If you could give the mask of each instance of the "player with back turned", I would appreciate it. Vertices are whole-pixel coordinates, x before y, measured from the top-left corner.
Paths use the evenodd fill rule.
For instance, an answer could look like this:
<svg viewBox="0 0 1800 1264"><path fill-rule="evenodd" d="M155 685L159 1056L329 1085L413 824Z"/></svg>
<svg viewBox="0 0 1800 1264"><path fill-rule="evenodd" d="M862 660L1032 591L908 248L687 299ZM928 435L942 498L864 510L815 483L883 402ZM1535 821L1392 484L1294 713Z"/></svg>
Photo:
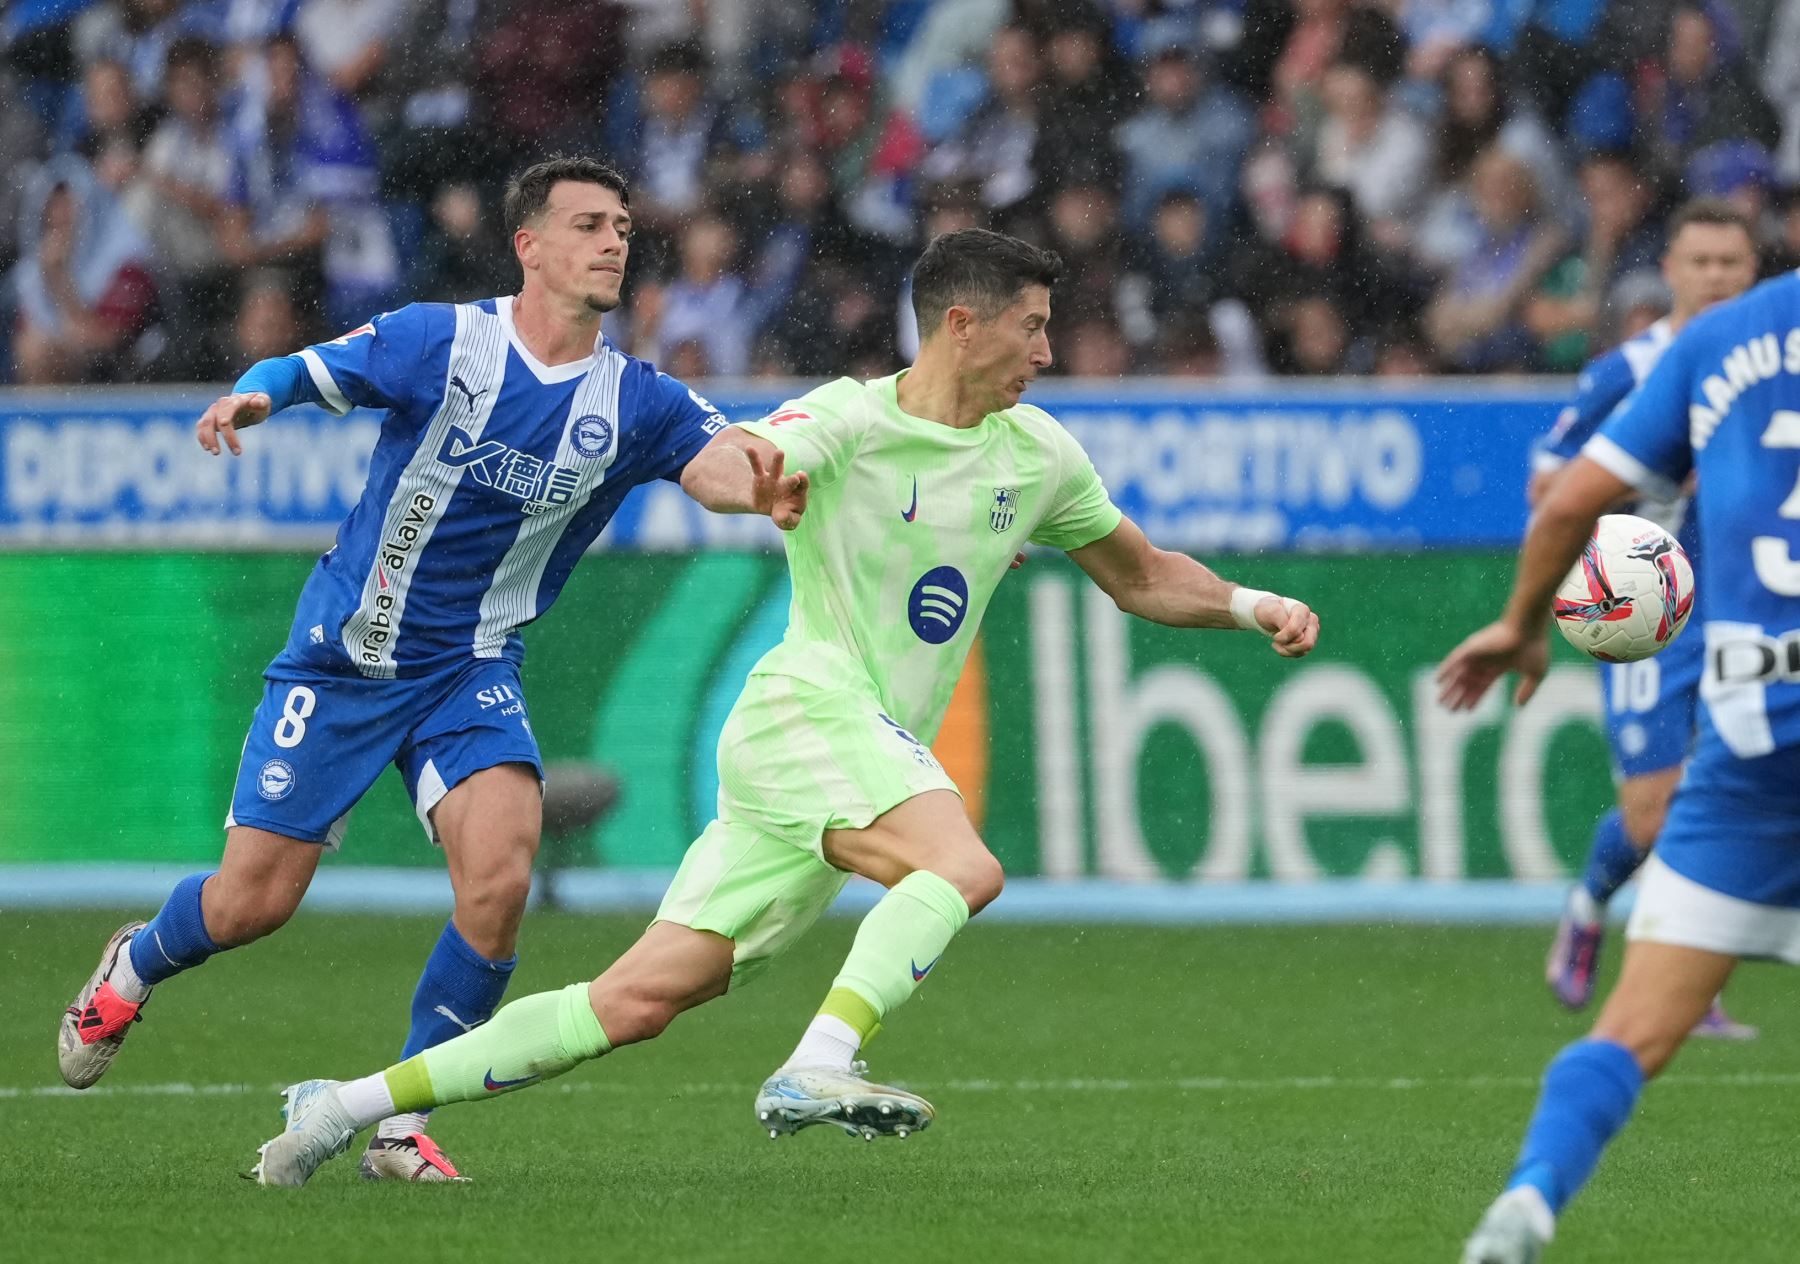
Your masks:
<svg viewBox="0 0 1800 1264"><path fill-rule="evenodd" d="M774 1134L828 1124L865 1137L904 1136L933 1122L933 1107L915 1094L865 1080L858 1056L869 1037L937 968L954 934L1001 891L1003 876L930 748L986 606L1024 539L1065 550L1124 611L1176 627L1259 629L1288 658L1311 651L1319 624L1305 604L1228 583L1190 557L1157 549L1112 503L1083 450L1050 416L1019 399L1051 358L1047 327L1059 259L1024 242L975 229L937 237L915 267L913 303L924 337L913 368L872 382L838 379L756 422L727 429L687 469L697 498L710 505L709 481L740 485L746 459L805 472L806 515L785 539L794 592L786 638L755 666L720 736L718 815L689 850L651 928L595 980L512 1002L480 1029L355 1082L309 1081L290 1087L288 1129L264 1146L255 1172L265 1184L300 1185L369 1123L394 1112L487 1097L543 1081L613 1049L657 1036L678 1014L744 983L805 933L854 872L888 889L862 923L847 959L788 1061L765 1081L754 1103L759 1124Z"/></svg>
<svg viewBox="0 0 1800 1264"><path fill-rule="evenodd" d="M1585 1008L1592 995L1604 933L1606 904L1643 863L1660 830L1693 737L1703 656L1701 637L1682 637L1651 659L1600 666L1607 735L1618 780L1617 806L1597 822L1582 878L1571 888L1546 964L1546 979L1555 997L1571 1009ZM1661 271L1672 296L1670 314L1587 365L1578 379L1577 395L1535 454L1531 494L1534 504L1628 394L1645 380L1673 338L1702 310L1743 293L1755 282L1757 261L1754 227L1744 213L1728 203L1703 198L1683 206L1671 220ZM1696 519L1684 494L1671 503L1642 499L1632 510L1675 533L1691 558L1701 556ZM1757 1030L1733 1021L1716 1002L1695 1030L1697 1035L1742 1039L1755 1036Z"/></svg>
<svg viewBox="0 0 1800 1264"><path fill-rule="evenodd" d="M288 643L265 671L265 689L245 743L218 870L183 879L151 922L121 926L59 1025L59 1062L66 1082L85 1089L106 1071L155 986L223 951L272 933L293 914L325 850L338 847L349 811L391 761L401 773L429 839L443 848L455 893L454 912L426 963L413 1000L404 1057L485 1023L497 1006L516 963L515 946L540 833L542 764L520 683L521 628L545 611L629 490L653 479L682 479L691 459L724 427L724 418L683 384L620 352L601 335L601 316L618 305L631 232L625 181L607 165L568 157L534 165L510 185L505 206L524 280L520 294L467 304L410 304L326 344L257 364L200 418L197 437L210 452L241 451L238 431L298 402L385 410L364 493L304 587ZM365 1176L441 1182L458 1174L425 1133L420 1111L389 1117L364 1153ZM787 479L740 461L738 483L709 488L709 504L722 511L770 511Z"/></svg>
<svg viewBox="0 0 1800 1264"><path fill-rule="evenodd" d="M1693 475L1702 552L1696 586L1704 596L1704 667L1698 737L1654 851L1645 864L1619 979L1589 1036L1565 1048L1551 1061L1513 1173L1465 1248L1464 1264L1531 1264L1552 1237L1557 1217L1591 1175L1607 1145L1629 1119L1644 1083L1666 1066L1744 957L1800 963L1800 274L1789 273L1700 315L1673 341L1643 385L1601 428L1553 485L1532 519L1503 617L1459 644L1438 670L1442 700L1455 709L1471 708L1504 673L1519 672L1518 701L1527 700L1548 668L1547 617L1554 591L1582 550L1600 514L1629 494L1673 498Z"/></svg>

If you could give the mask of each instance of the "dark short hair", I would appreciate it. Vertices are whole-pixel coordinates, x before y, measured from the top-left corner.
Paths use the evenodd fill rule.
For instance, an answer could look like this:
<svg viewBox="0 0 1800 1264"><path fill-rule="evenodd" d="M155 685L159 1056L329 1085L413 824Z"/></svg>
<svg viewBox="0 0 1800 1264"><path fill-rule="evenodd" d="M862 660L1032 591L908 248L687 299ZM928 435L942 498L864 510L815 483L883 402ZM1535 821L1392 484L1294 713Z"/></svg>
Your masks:
<svg viewBox="0 0 1800 1264"><path fill-rule="evenodd" d="M922 338L930 336L951 306L969 306L981 320L989 320L1011 305L1026 286L1034 285L1053 287L1064 269L1060 256L1016 238L977 227L941 234L931 241L914 267L912 304Z"/></svg>
<svg viewBox="0 0 1800 1264"><path fill-rule="evenodd" d="M1746 235L1754 248L1757 242L1757 232L1751 218L1735 205L1720 198L1697 198L1684 203L1669 220L1666 240L1672 244L1683 228L1692 225L1699 225L1740 228Z"/></svg>
<svg viewBox="0 0 1800 1264"><path fill-rule="evenodd" d="M544 211L554 185L563 182L573 182L599 185L616 193L622 205L629 207L629 193L627 180L617 169L597 159L558 155L533 165L517 175L508 183L503 199L503 217L509 232L515 232Z"/></svg>

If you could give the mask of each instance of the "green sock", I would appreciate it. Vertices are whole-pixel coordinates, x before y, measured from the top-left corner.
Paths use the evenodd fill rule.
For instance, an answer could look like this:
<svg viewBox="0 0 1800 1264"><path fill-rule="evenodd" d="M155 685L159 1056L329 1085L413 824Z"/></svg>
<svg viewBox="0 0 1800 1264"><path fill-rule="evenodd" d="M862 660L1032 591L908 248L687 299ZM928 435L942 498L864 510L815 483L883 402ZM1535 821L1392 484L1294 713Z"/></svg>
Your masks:
<svg viewBox="0 0 1800 1264"><path fill-rule="evenodd" d="M397 1114L422 1110L453 1102L482 1099L557 1076L612 1048L588 1000L588 984L580 982L558 991L533 994L506 1005L488 1022L459 1037L432 1047L390 1068L383 1074Z"/></svg>
<svg viewBox="0 0 1800 1264"><path fill-rule="evenodd" d="M952 884L937 875L923 870L908 875L888 891L861 923L850 952L819 1013L847 1023L866 1042L889 1012L907 1000L934 966L953 936L966 924L970 915L966 902Z"/></svg>

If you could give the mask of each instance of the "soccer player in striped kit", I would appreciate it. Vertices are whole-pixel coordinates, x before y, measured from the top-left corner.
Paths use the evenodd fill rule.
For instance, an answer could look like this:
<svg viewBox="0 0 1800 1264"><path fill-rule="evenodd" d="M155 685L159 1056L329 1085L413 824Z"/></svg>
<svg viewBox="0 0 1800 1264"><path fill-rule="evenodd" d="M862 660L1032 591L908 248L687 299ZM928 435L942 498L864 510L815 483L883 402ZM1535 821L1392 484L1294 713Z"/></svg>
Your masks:
<svg viewBox="0 0 1800 1264"><path fill-rule="evenodd" d="M548 610L581 557L632 488L655 479L676 479L726 422L703 397L605 340L601 317L618 305L631 236L627 186L617 171L589 158L557 158L527 169L509 186L504 206L524 280L519 294L466 304L409 304L325 344L255 365L198 420L198 442L211 453L241 451L239 432L298 402L317 403L340 415L359 405L384 412L364 494L304 586L288 642L265 671L265 690L246 737L219 868L181 880L154 919L121 926L59 1026L59 1063L68 1084L85 1089L104 1074L156 984L283 926L307 889L323 851L339 846L347 815L389 762L399 769L429 838L443 848L455 892L454 912L427 961L413 999L405 1057L481 1025L495 1012L516 962L515 946L540 833L542 765L520 679L521 627ZM421 1111L386 1119L365 1153L363 1173L373 1179L450 1180L458 1173L427 1136ZM769 512L798 482L740 460L735 484L711 489L715 509Z"/></svg>

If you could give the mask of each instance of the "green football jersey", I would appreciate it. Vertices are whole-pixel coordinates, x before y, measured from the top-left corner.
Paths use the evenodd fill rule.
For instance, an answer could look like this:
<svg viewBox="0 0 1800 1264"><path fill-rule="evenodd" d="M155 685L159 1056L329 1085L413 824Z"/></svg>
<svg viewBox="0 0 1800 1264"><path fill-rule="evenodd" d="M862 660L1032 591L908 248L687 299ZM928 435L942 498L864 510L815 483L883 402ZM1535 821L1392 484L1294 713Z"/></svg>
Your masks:
<svg viewBox="0 0 1800 1264"><path fill-rule="evenodd" d="M976 426L960 429L906 414L897 404L897 385L903 374L866 382L840 378L742 428L779 446L789 473L805 470L810 477L809 505L799 526L784 536L794 594L785 639L762 659L752 673L786 675L825 688L873 688L888 716L927 744L934 740L991 595L1026 540L1064 550L1077 549L1112 533L1122 519L1081 446L1044 410L1024 404L987 416Z"/></svg>

